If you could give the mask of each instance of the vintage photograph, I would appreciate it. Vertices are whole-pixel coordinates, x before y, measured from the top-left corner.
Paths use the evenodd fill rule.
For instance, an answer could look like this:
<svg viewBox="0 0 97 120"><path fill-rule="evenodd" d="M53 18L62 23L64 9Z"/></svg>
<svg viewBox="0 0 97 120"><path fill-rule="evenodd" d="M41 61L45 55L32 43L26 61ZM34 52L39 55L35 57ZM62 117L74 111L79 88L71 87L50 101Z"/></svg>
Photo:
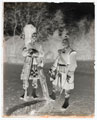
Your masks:
<svg viewBox="0 0 97 120"><path fill-rule="evenodd" d="M95 115L95 71L94 67L95 57L95 6L93 2L82 3L72 2L63 2L59 3L49 2L3 2L3 117L32 117L64 117L93 118Z"/></svg>

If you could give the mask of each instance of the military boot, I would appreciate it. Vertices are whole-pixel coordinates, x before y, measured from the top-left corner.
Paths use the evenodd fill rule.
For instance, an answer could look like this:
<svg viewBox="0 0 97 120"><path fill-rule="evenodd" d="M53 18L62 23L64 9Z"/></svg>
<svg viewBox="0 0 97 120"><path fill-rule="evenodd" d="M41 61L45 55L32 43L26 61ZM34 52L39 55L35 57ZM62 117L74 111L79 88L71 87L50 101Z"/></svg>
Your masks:
<svg viewBox="0 0 97 120"><path fill-rule="evenodd" d="M50 95L51 99L55 100L56 99L56 95L55 91L52 91L52 94Z"/></svg>
<svg viewBox="0 0 97 120"><path fill-rule="evenodd" d="M24 90L22 95L20 97L21 100L24 100L25 94L25 90ZM29 95L28 96L28 91L27 94L27 99Z"/></svg>
<svg viewBox="0 0 97 120"><path fill-rule="evenodd" d="M62 108L66 109L69 105L69 97L67 98L65 98L64 105L63 103Z"/></svg>
<svg viewBox="0 0 97 120"><path fill-rule="evenodd" d="M33 98L37 98L38 96L36 94L36 88L34 88L32 94Z"/></svg>

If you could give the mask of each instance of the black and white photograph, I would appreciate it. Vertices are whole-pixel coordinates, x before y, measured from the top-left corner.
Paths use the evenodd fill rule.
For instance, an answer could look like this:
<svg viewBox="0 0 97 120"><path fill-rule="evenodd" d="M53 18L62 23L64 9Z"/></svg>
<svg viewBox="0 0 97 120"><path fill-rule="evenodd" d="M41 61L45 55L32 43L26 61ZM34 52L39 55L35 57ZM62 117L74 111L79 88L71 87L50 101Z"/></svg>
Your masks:
<svg viewBox="0 0 97 120"><path fill-rule="evenodd" d="M64 117L72 118L70 117L79 118L95 118L95 55L95 6L94 2L38 2L14 2L3 2L3 65L3 117L7 118L12 117L16 118L19 117L36 117L47 118L51 117L56 118L66 118Z"/></svg>

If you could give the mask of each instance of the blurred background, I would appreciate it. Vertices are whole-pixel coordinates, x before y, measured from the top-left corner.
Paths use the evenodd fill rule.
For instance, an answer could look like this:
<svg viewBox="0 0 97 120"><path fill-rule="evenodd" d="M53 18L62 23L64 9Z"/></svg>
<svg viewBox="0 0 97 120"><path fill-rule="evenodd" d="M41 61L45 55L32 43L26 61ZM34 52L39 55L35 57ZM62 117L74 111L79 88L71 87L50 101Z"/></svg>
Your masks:
<svg viewBox="0 0 97 120"><path fill-rule="evenodd" d="M30 22L34 24L36 26L37 30L37 42L41 42L42 43L44 48L45 54L50 54L50 56L47 61L49 62L54 59L57 55L57 51L61 46L61 41L67 31L69 32L70 38L70 43L73 49L77 50L77 60L85 61L89 61L94 60L95 52L95 34L94 32L95 28L95 24L94 19L95 19L94 15L94 11L95 7L93 3L38 3L30 3L22 2L16 3L18 2L10 3L6 3L5 1L4 6L4 62L13 63L23 63L23 58L21 52L24 45L24 41L19 37L22 33L23 28L26 24Z"/></svg>

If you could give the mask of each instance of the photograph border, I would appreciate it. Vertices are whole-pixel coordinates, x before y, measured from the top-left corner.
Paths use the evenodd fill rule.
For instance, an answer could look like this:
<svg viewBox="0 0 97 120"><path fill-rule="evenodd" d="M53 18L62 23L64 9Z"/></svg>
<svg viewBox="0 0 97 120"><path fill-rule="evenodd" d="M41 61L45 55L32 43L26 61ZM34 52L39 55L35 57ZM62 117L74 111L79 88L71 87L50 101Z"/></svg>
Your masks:
<svg viewBox="0 0 97 120"><path fill-rule="evenodd" d="M77 120L78 118L82 120L82 119L86 118L84 119L92 120L96 120L97 118L97 101L96 103L97 99L97 94L96 96L97 92L96 94L97 88L97 80L96 82L97 77L96 73L97 67L97 47L96 49L97 45L97 39L96 41L97 37L96 33L97 29L97 25L96 22L97 18L96 13L97 10L96 5L97 7L96 3L97 4L96 0L95 1L93 0L84 0L86 1L80 0L52 0L54 1L50 0L28 0L30 1L26 0L14 0L16 1L10 0L1 0L0 3L0 18L1 18L0 22L1 20L0 25L0 38L1 36L0 45L0 74L1 74L0 76L1 80L0 89L1 89L0 96L0 107L3 108L3 95L4 97L3 92L3 86L4 88L3 83L3 58L4 60L3 51L4 53L3 46L3 16L4 18L3 14L3 10L4 10L3 6L4 2L57 2L55 3L64 2L77 2L79 3L84 2L82 3L87 2L87 3L90 2L94 3L95 7L95 110L94 115L89 117L85 116L85 117L81 116L79 117L75 116L67 117L69 116L64 117L66 116L62 117L58 116L54 117L50 116L38 117L30 116L23 118L25 117L17 117L11 118L13 117L8 117L10 119L17 119L17 118L21 120L21 119L26 120L26 119L29 120L36 118L38 119L42 118L46 119L44 118L55 119L53 120L58 119L59 119L59 118L71 120L71 119L75 119ZM3 114L3 109L1 109L0 112L0 119L5 119L5 120L8 118L6 117L4 117Z"/></svg>

